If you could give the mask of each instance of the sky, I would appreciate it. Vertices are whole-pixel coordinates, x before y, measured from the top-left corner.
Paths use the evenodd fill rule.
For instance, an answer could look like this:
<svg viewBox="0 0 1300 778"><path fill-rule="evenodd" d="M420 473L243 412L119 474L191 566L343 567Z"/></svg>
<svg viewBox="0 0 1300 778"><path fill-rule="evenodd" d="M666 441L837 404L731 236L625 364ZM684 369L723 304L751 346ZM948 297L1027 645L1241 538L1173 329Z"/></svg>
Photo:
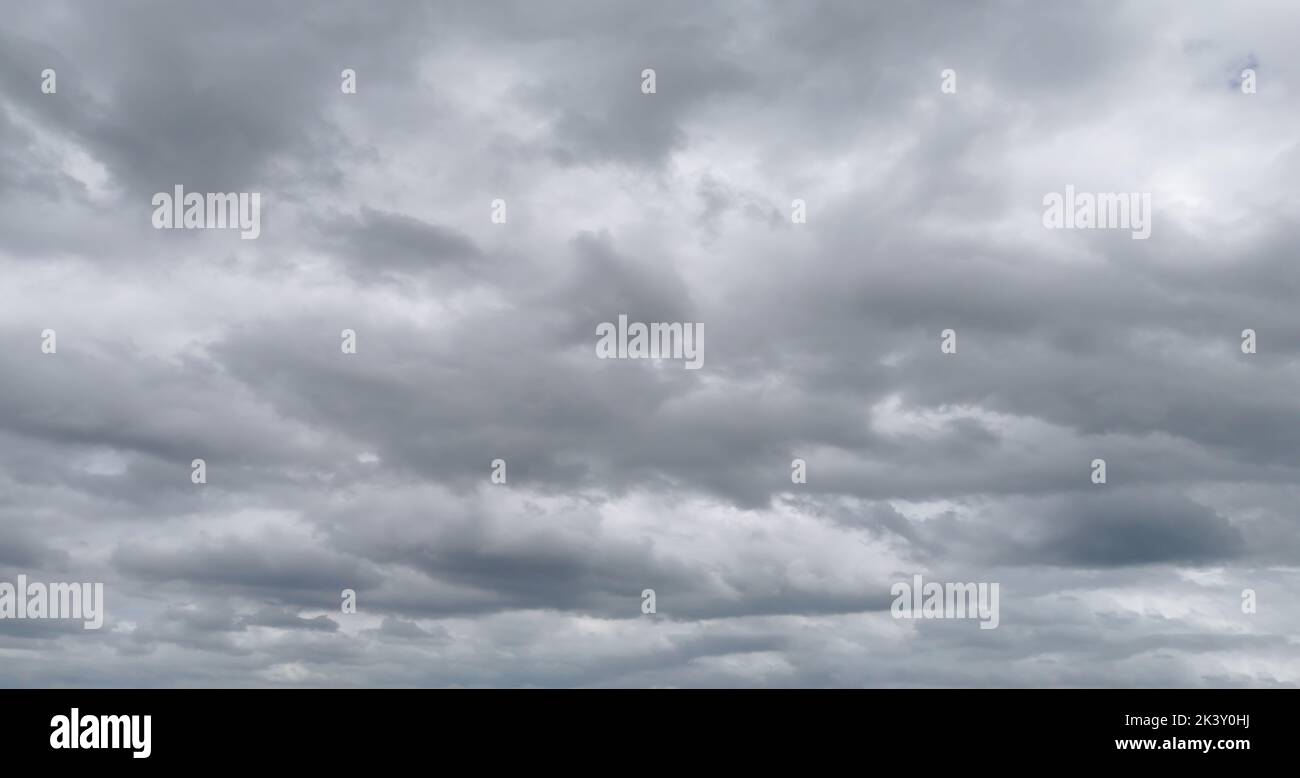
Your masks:
<svg viewBox="0 0 1300 778"><path fill-rule="evenodd" d="M0 687L1293 687L1300 683L1300 338L1300 191L1300 5L1290 2L535 2L0 2L0 581L103 582L104 627L66 620L0 619ZM1150 194L1151 235L1045 227L1044 195L1065 190ZM152 197L180 185L189 193L260 193L262 230L154 229ZM703 324L703 361L598 358L596 327L619 319ZM892 585L923 580L998 584L1000 620L895 618Z"/></svg>

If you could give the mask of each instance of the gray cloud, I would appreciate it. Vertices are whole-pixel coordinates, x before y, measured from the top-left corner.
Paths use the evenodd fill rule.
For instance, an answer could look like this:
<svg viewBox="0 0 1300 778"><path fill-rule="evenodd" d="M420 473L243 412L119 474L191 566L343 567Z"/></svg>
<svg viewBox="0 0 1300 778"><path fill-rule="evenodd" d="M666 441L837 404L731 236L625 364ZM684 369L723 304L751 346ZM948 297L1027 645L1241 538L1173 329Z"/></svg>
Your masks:
<svg viewBox="0 0 1300 778"><path fill-rule="evenodd" d="M886 7L829 0L808 4L468 3L167 5L57 2L6 8L0 60L0 580L103 581L109 618L100 632L65 622L0 620L0 686L1294 686L1300 679L1294 641L1300 398L1296 198L1294 7L1260 0L1230 13L1209 3L929 3ZM192 191L262 192L263 236L150 228L150 195L180 184ZM1042 229L1042 196L1070 184L1087 191L1152 192L1153 235ZM1001 624L891 619L891 583L912 577L1001 583ZM705 365L595 358L595 326L618 318L704 323ZM1259 71L1259 93L1242 95L1237 81L1247 65ZM957 94L939 93L941 69L957 70ZM58 69L58 93L41 94L39 73ZM939 352L942 329L958 331L958 354ZM1258 331L1258 354L1240 352L1242 329ZM357 70L358 94L340 92L342 69ZM1108 483L1090 482L1092 459L1107 459ZM208 483L190 482L192 459L207 460ZM657 94L641 94L642 69L656 69ZM792 459L807 460L807 484L791 483ZM808 203L807 224L789 222L792 200ZM58 354L41 353L44 329L58 331ZM490 482L494 459L507 460L507 484ZM357 354L339 350L343 329L357 332ZM655 589L658 613L642 614L642 590ZM1242 590L1256 590L1258 613L1241 612ZM495 199L508 202L506 224L488 218ZM357 592L357 613L340 611L343 589Z"/></svg>

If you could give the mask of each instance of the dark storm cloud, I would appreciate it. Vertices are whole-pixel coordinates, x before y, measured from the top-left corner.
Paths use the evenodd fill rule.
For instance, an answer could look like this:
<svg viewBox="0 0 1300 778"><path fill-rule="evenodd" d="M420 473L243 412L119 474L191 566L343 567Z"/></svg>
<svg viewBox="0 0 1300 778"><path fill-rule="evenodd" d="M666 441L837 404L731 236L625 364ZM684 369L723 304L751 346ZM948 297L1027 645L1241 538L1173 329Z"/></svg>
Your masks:
<svg viewBox="0 0 1300 778"><path fill-rule="evenodd" d="M1155 564L1205 564L1231 561L1247 549L1241 531L1211 509L1172 492L1119 486L1102 492L994 502L983 508L976 522L948 516L922 525L928 543L943 548L946 555L1013 565L1060 565L1090 569Z"/></svg>
<svg viewBox="0 0 1300 778"><path fill-rule="evenodd" d="M51 560L66 557L66 553L52 547L46 542L35 535L30 527L24 526L28 520L26 516L12 516L3 511L0 515L5 534L5 543L0 549L0 564L15 571L45 563Z"/></svg>
<svg viewBox="0 0 1300 778"><path fill-rule="evenodd" d="M385 638L403 640L407 639L424 641L435 637L430 632L420 627L415 623L398 618L386 617L382 622L378 633ZM444 632L442 638L446 637Z"/></svg>
<svg viewBox="0 0 1300 778"><path fill-rule="evenodd" d="M114 550L113 563L120 570L134 577L159 583L180 582L198 586L213 586L251 590L291 601L333 606L338 599L339 582L366 582L374 579L374 574L366 570L353 559L315 549L301 549L282 541L274 545L227 540L222 542L187 548L164 548L137 543Z"/></svg>
<svg viewBox="0 0 1300 778"><path fill-rule="evenodd" d="M22 14L3 68L7 95L35 114L47 130L75 137L107 164L128 197L138 198L182 184L192 191L255 191L269 185L292 191L301 180L329 180L338 175L331 161L347 143L326 114L344 67L360 68L374 75L404 82L417 42L415 30L429 15L417 5L376 10L341 4L305 10L289 3L240 2L219 7L133 3L112 8L78 4L67 17L36 8ZM41 67L68 64L61 72L60 91L74 99L52 100L27 87L33 62L51 61ZM368 35L383 34L387 45L376 49L359 43Z"/></svg>
<svg viewBox="0 0 1300 778"><path fill-rule="evenodd" d="M340 217L324 227L323 231L330 246L361 280L373 280L387 276L400 278L435 269L447 263L462 263L482 256L471 240L453 231L406 215L373 210L363 207L358 217Z"/></svg>
<svg viewBox="0 0 1300 778"><path fill-rule="evenodd" d="M329 632L336 632L339 628L337 621L323 615L312 618L304 618L288 610L271 608L265 608L250 616L244 618L243 623L250 626L260 626L287 629L307 630Z"/></svg>

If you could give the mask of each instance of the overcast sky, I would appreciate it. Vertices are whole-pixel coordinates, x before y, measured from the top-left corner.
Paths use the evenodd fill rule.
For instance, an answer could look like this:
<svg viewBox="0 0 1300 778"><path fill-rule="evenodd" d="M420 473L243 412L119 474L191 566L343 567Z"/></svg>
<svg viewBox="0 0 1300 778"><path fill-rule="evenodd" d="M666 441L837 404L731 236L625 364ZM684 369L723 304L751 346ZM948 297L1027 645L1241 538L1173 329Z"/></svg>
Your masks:
<svg viewBox="0 0 1300 778"><path fill-rule="evenodd" d="M0 2L0 580L104 581L107 616L99 632L61 621L0 620L0 686L1293 686L1300 682L1300 225L1300 6L1292 2L890 2L32 3ZM1000 625L892 619L890 585L919 573L932 581L1000 583ZM255 241L228 230L154 230L151 197L180 185L193 192L260 192L263 230ZM618 318L705 324L704 365L596 358L595 327ZM1043 228L1043 197L1070 184L1083 191L1151 193L1152 234ZM807 460L807 484L792 484L791 459ZM191 483L192 459L207 460L207 484ZM340 591L357 591L357 614L341 613ZM1244 328L1257 330L1258 354L1241 353ZM1092 484L1092 459L1107 460L1107 484ZM957 354L939 352L945 328L957 331ZM494 458L507 461L507 484L490 482ZM41 353L42 330L57 331L57 354ZM357 354L339 348L342 329L356 330ZM942 69L956 71L956 94L940 92ZM57 71L57 93L41 93L43 69ZM341 91L342 69L356 70L357 94ZM1257 71L1257 93L1239 88L1243 68ZM807 202L807 223L791 223L792 200ZM491 222L493 199L507 201L507 223ZM655 589L657 614L640 612L645 588ZM642 93L643 69L656 69L656 93ZM1256 590L1257 613L1242 613L1245 588Z"/></svg>

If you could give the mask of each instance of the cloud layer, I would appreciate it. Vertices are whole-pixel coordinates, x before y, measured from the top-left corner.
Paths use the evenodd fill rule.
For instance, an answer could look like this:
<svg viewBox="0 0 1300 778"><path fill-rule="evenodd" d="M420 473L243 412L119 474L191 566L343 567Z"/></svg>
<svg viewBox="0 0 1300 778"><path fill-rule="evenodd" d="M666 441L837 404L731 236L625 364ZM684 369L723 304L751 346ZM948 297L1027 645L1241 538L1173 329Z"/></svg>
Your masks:
<svg viewBox="0 0 1300 778"><path fill-rule="evenodd" d="M0 685L213 686L1293 686L1300 682L1300 613L1291 605L1300 570L1300 270L1298 7L1286 2L1207 3L519 3L4 3L0 56L0 580L104 581L108 617L98 633L65 622L0 620ZM1001 624L891 619L889 586L919 573L932 580L1000 582ZM618 318L705 323L705 365L595 358L595 326ZM261 192L263 233L152 229L150 196L179 185L196 192ZM1083 191L1152 193L1153 232L1044 230L1041 198L1069 184ZM208 483L190 483L192 459L206 459ZM940 331L957 331L957 354L940 353ZM1238 88L1244 67L1258 71L1257 94ZM341 590L357 591L357 614L340 613ZM792 459L807 460L807 484L791 483ZM1092 459L1107 460L1107 484L1090 481ZM1258 354L1241 353L1244 328L1258 332ZM58 354L41 353L42 330L57 331ZM956 71L957 93L940 92L942 69ZM507 461L508 483L490 482L495 458ZM341 353L341 330L356 332L357 354ZM57 71L57 93L41 93L43 69ZM344 68L356 70L357 94L340 91ZM792 200L807 202L807 223L791 223ZM640 612L645 588L656 590L657 614ZM656 93L642 94L643 69L656 69ZM1241 612L1245 588L1257 592L1258 612ZM495 199L507 202L506 224L490 219Z"/></svg>

